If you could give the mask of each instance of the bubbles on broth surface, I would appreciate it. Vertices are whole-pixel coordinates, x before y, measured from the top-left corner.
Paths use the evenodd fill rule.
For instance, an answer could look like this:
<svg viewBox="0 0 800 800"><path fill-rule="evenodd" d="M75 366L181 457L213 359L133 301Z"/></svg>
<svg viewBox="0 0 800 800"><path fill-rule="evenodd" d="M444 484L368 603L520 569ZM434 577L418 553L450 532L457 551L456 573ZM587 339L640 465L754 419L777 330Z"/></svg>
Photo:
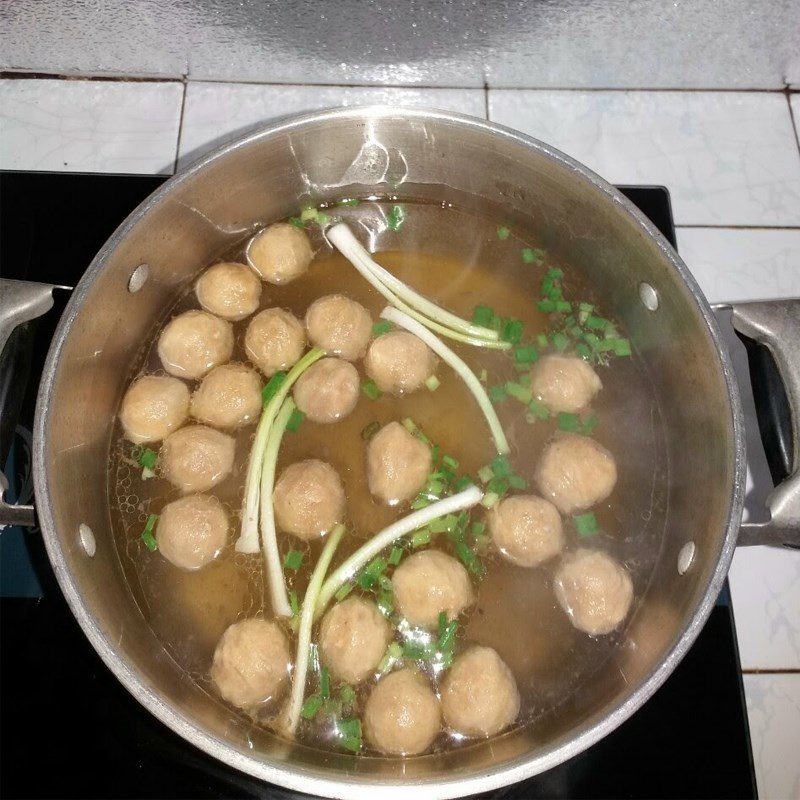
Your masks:
<svg viewBox="0 0 800 800"><path fill-rule="evenodd" d="M156 472L144 481L133 444L124 440L118 426L110 454L110 492L116 545L130 589L153 630L191 678L217 696L207 674L217 640L232 622L259 615L272 617L264 580L262 555L236 553L233 544L239 532L244 476L256 426L250 425L235 431L236 455L234 473L211 491L223 504L230 520L228 544L214 562L195 573L182 572L144 545L141 536L148 517L182 495ZM391 205L363 203L353 208L337 208L360 240L379 244L377 261L414 289L464 318L471 318L474 305L487 305L504 316L521 320L530 338L548 329L548 317L536 309L544 266L523 261L521 248L536 248L536 241L497 237L498 222L439 205L405 203L405 221L397 232L385 230ZM526 724L553 712L583 686L614 652L622 633L593 638L576 630L556 601L552 584L558 557L533 570L512 565L490 549L484 556L485 576L476 585L478 600L459 620L456 654L472 642L493 647L513 672L523 701L517 724ZM441 385L434 391L423 388L399 399L386 394L374 401L362 395L353 413L331 426L304 421L297 432L284 435L275 475L300 459L315 458L329 462L342 478L347 498L347 532L334 557L333 568L375 533L408 512L408 503L392 508L374 502L367 487L363 429L410 417L441 450L459 460L459 473L473 476L496 455L485 420L460 378L441 362L436 373ZM617 486L609 499L593 509L600 530L590 539L581 539L569 517L563 518L568 550L596 546L620 561L632 574L636 599L643 594L660 548L666 510L666 467L659 410L643 365L635 355L597 368L604 386L590 407L600 423L591 436L613 453L619 468ZM308 272L286 286L264 284L259 309L281 307L303 319L310 303L324 295L338 292L362 304L376 322L385 302L340 254L333 253L314 225L308 229L316 255ZM495 406L511 447L509 458L517 474L527 479L534 494L533 474L543 447L554 435L554 421L529 423L525 406L510 398ZM502 353L448 343L478 375L486 369L489 385L517 379L512 359ZM199 306L193 292L193 279L142 347L129 378L141 373L164 374L155 351L159 331L173 315ZM285 571L288 587L301 601L323 542L304 542L278 533L281 559L292 549L303 553L301 569ZM565 295L603 307L601 290L563 264ZM297 737L313 746L338 747L333 722L301 723ZM249 318L233 323L235 346L231 362L248 364L243 341ZM350 714L360 716L373 681L358 686ZM442 730L433 749L447 748L472 741ZM429 662L418 662L438 691L442 669ZM258 723L268 725L277 708L272 704L253 712ZM244 241L223 255L222 260L244 262ZM306 693L318 692L319 676L310 669ZM441 534L429 546L454 554ZM472 521L485 521L485 510L479 505L471 514ZM354 362L362 381L366 379L362 358ZM284 625L294 654L293 630ZM187 381L192 392L199 382ZM160 442L148 446L158 452Z"/></svg>

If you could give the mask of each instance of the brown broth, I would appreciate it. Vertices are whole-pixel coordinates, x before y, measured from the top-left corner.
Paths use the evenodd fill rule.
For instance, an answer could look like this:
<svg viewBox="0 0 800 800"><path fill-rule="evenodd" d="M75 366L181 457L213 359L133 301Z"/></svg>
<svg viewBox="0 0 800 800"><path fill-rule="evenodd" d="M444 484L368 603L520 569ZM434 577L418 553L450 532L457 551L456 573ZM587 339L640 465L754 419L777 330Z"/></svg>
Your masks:
<svg viewBox="0 0 800 800"><path fill-rule="evenodd" d="M269 601L265 600L261 556L235 554L244 478L254 425L237 432L235 472L214 490L231 513L232 529L228 546L214 563L196 573L184 573L144 546L140 538L146 517L180 495L161 477L144 482L119 429L111 454L110 475L114 530L121 561L133 593L151 627L174 658L197 682L215 692L207 676L214 648L223 631L235 621L260 614L270 616ZM523 264L520 249L537 243L512 236L501 241L496 234L497 222L440 205L406 204L406 220L400 232L381 234L378 261L420 292L465 318L477 303L488 305L503 315L524 321L527 341L547 330L548 318L536 309L540 280L547 266ZM521 569L489 553L477 605L461 620L458 647L474 641L494 647L513 671L523 699L518 725L533 721L569 698L613 650L620 634L593 638L576 631L556 602L551 582L557 559L538 569ZM348 506L347 533L334 559L334 565L373 534L407 511L407 507L387 508L372 500L366 485L363 430L369 424L411 417L433 441L460 461L460 471L473 475L495 455L486 423L461 379L442 363L437 372L442 385L433 393L424 388L400 399L385 395L375 402L361 396L354 412L341 422L326 426L304 421L299 431L284 436L277 473L294 461L314 456L333 464L345 484ZM607 502L594 509L602 529L592 542L618 558L631 572L637 597L641 597L658 554L664 525L666 470L659 409L643 365L635 355L597 368L604 386L592 409L601 420L594 436L615 455L620 472L617 486ZM264 285L261 307L285 307L302 319L313 299L337 291L362 303L376 319L385 302L317 232L309 232L318 253L307 274L285 287ZM554 421L527 423L524 406L510 398L497 408L512 449L510 458L517 473L531 480L541 450L554 433ZM453 347L477 373L486 368L490 385L516 377L513 361L505 354L457 345ZM190 283L145 344L131 375L162 371L154 346L163 324L178 312L198 306ZM301 598L321 544L305 545L286 535L278 535L282 555L292 548L305 551L304 565L289 584ZM379 229L385 205L366 203L343 211L359 237ZM600 289L564 264L566 297L597 303ZM299 737L314 745L332 746L324 726L315 730L305 722ZM236 346L233 361L246 361L242 343L248 319L234 324ZM581 545L569 519L564 521L569 549ZM243 241L224 256L243 262ZM435 747L457 746L456 739L442 734ZM316 691L318 679L310 671L307 692ZM478 506L471 519L481 520L485 512ZM444 536L431 545L449 549ZM363 708L365 686L360 688L358 706Z"/></svg>

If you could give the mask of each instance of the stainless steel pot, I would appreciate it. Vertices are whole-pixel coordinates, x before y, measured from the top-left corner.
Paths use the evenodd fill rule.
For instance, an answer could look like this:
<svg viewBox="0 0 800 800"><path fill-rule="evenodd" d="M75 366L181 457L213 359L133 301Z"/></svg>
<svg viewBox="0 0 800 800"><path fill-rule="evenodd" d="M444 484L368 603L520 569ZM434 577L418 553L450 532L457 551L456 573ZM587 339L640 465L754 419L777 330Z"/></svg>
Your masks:
<svg viewBox="0 0 800 800"><path fill-rule="evenodd" d="M491 123L443 112L369 108L322 112L279 123L226 146L168 182L129 216L99 253L76 288L53 340L39 392L34 438L37 512L50 560L73 613L104 662L145 707L184 738L221 761L270 782L315 794L352 798L395 797L448 797L484 791L529 777L572 757L618 726L653 694L688 650L708 616L729 567L740 526L745 484L745 440L738 388L714 316L686 266L650 223L619 192L581 165L547 145ZM253 729L186 678L156 639L125 584L110 530L107 472L110 435L128 367L148 330L196 269L219 255L260 221L284 217L305 202L334 199L355 193L476 202L567 246L568 260L605 287L608 311L624 320L634 346L646 361L666 425L669 478L667 521L659 558L644 602L631 621L616 656L551 720L451 752L403 760L324 754ZM731 309L734 326L767 343L774 354L794 408L800 407L800 303L745 305ZM793 425L795 473L771 496L771 521L746 529L749 541L799 542L800 421L795 414ZM49 288L4 282L0 347L13 325L42 311L48 303ZM30 522L33 509L4 509L0 515Z"/></svg>

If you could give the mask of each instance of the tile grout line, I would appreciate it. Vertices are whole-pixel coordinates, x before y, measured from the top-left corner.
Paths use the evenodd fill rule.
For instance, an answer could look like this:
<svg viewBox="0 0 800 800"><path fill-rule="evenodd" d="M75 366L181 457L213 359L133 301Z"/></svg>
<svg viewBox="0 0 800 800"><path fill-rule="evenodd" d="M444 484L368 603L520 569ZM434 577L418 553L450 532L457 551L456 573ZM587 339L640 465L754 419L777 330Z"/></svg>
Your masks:
<svg viewBox="0 0 800 800"><path fill-rule="evenodd" d="M796 143L798 148L798 152L800 153L800 133L798 130L797 120L795 118L791 102L791 93L787 88L786 95L786 99L788 107L790 119L791 121L795 136Z"/></svg>
<svg viewBox="0 0 800 800"><path fill-rule="evenodd" d="M724 230L741 230L764 231L778 231L782 230L795 231L800 230L800 226L793 226L789 225L785 226L753 225L737 224L705 224L683 223L675 223L676 229L686 229L690 230L699 229Z"/></svg>
<svg viewBox="0 0 800 800"><path fill-rule="evenodd" d="M183 88L179 116L179 124L176 143L174 164L173 167L173 174L178 173L178 166L182 137L184 117L186 102L186 98L188 87L188 81L185 75L182 82Z"/></svg>
<svg viewBox="0 0 800 800"><path fill-rule="evenodd" d="M776 669L768 668L761 669L755 668L743 668L741 671L743 675L800 675L800 668L774 668Z"/></svg>

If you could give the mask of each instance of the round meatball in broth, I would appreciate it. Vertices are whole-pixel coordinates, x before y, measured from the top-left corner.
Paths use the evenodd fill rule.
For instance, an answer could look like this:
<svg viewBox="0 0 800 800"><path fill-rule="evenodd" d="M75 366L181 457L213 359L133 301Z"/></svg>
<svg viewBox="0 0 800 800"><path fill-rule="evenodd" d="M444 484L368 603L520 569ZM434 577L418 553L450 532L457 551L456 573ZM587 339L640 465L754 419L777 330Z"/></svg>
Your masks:
<svg viewBox="0 0 800 800"><path fill-rule="evenodd" d="M380 390L399 395L411 392L422 386L427 378L434 374L436 366L436 358L432 350L421 340L413 334L403 331L393 331L380 336L373 341L366 354L365 367L368 376L373 379Z"/></svg>
<svg viewBox="0 0 800 800"><path fill-rule="evenodd" d="M163 330L159 338L157 348L159 357L166 371L175 376L188 379L200 379L214 367L230 360L234 345L233 329L229 323L210 313L198 310L189 310L173 318Z"/></svg>
<svg viewBox="0 0 800 800"><path fill-rule="evenodd" d="M432 628L438 624L439 614L444 611L448 620L454 619L465 609L474 603L475 595L466 570L456 559L438 550L426 550L410 556L397 567L392 578L396 605L399 613L413 625Z"/></svg>
<svg viewBox="0 0 800 800"><path fill-rule="evenodd" d="M601 635L610 633L618 627L628 614L633 598L632 581L626 569L612 557L602 552L585 549L580 549L566 557L555 574L554 584L557 600L568 615L574 627L591 635Z"/></svg>
<svg viewBox="0 0 800 800"><path fill-rule="evenodd" d="M589 437L575 434L566 434L556 438L546 447L536 470L536 482L544 497L552 501L563 514L568 514L591 507L604 500L610 495L616 483L617 473L615 462L612 456L606 449Z"/></svg>
<svg viewBox="0 0 800 800"><path fill-rule="evenodd" d="M371 336L372 328L372 320L368 312L361 304L342 295L335 294L322 297L313 302L306 312L305 322L309 340L316 346L349 361L354 361L364 355Z"/></svg>
<svg viewBox="0 0 800 800"><path fill-rule="evenodd" d="M197 494L181 498L166 505L159 516L155 535L159 551L163 557L179 568L190 571L196 570L208 564L218 556L226 542L229 524L225 509L217 498L211 495Z"/></svg>
<svg viewBox="0 0 800 800"><path fill-rule="evenodd" d="M275 514L279 529L305 540L310 540L322 536L345 518L345 497L343 485L334 468L325 462L313 458L290 465L283 471L275 485L273 496Z"/></svg>
<svg viewBox="0 0 800 800"><path fill-rule="evenodd" d="M288 223L281 222L269 226L254 237L248 246L247 257L249 264L253 267L263 280L273 284L285 284L297 278L306 272L313 258L313 250L305 231Z"/></svg>
<svg viewBox="0 0 800 800"><path fill-rule="evenodd" d="M164 442L161 453L163 472L167 480L184 493L206 491L219 483L230 474L233 467L235 448L235 442L233 438L212 428L201 425L190 425L171 434Z"/></svg>
<svg viewBox="0 0 800 800"><path fill-rule="evenodd" d="M189 411L189 390L183 382L173 377L148 375L137 379L128 389L123 399L119 415L126 439L138 444L159 441L178 428L187 420Z"/></svg>
<svg viewBox="0 0 800 800"><path fill-rule="evenodd" d="M408 431L399 422L390 422L372 437L367 446L367 469L369 489L373 495L383 502L392 505L414 498L425 484L432 467L431 450L427 445Z"/></svg>
<svg viewBox="0 0 800 800"><path fill-rule="evenodd" d="M383 656L392 637L392 629L375 604L359 597L351 596L333 607L323 618L319 638L319 650L321 660L335 678L350 684L358 684L374 673Z"/></svg>
<svg viewBox="0 0 800 800"><path fill-rule="evenodd" d="M233 705L243 709L248 709L277 697L287 682L290 662L289 647L286 637L276 622L259 619L249 619L231 625L222 636L215 650L211 670L211 677L222 697Z"/></svg>
<svg viewBox="0 0 800 800"><path fill-rule="evenodd" d="M306 344L304 329L300 321L291 313L279 308L271 308L260 312L250 322L245 334L245 348L248 358L268 377L281 370L287 369L295 364L301 357Z"/></svg>
<svg viewBox="0 0 800 800"><path fill-rule="evenodd" d="M587 406L602 387L600 379L591 365L581 358L553 354L544 356L535 363L531 369L531 389L535 397L539 400L554 414L560 412L577 413Z"/></svg>
<svg viewBox="0 0 800 800"><path fill-rule="evenodd" d="M366 703L364 714L364 724L366 739L378 750L389 755L413 755L422 753L430 747L441 729L441 715L440 704L427 679L416 670L406 668L386 675L373 689Z"/></svg>
<svg viewBox="0 0 800 800"><path fill-rule="evenodd" d="M357 404L360 388L359 376L355 368L350 362L336 358L322 358L307 369L298 379L293 390L293 396L298 408L312 421L325 424L335 422L349 415Z"/></svg>
<svg viewBox="0 0 800 800"><path fill-rule="evenodd" d="M452 667L445 677L442 689L442 710L446 724L458 734L476 737L488 737L501 732L516 720L520 709L520 696L512 673L494 649L481 646L475 646L455 659Z"/></svg>
<svg viewBox="0 0 800 800"><path fill-rule="evenodd" d="M211 266L200 276L195 285L195 293L201 306L208 311L224 319L232 321L242 320L257 310L261 294L262 285L258 276L247 265L230 262L223 262Z"/></svg>
<svg viewBox="0 0 800 800"><path fill-rule="evenodd" d="M520 495L506 498L495 505L488 514L488 525L490 534L495 545L504 557L513 563L523 567L535 567L556 555L563 549L564 539L560 514L554 505L548 501L533 495Z"/></svg>
<svg viewBox="0 0 800 800"><path fill-rule="evenodd" d="M253 422L258 418L262 408L262 400L261 396L262 384L260 376L253 369L241 364L227 364L215 368L205 376L193 396L191 402L191 415L199 421L221 428L238 428Z"/></svg>

